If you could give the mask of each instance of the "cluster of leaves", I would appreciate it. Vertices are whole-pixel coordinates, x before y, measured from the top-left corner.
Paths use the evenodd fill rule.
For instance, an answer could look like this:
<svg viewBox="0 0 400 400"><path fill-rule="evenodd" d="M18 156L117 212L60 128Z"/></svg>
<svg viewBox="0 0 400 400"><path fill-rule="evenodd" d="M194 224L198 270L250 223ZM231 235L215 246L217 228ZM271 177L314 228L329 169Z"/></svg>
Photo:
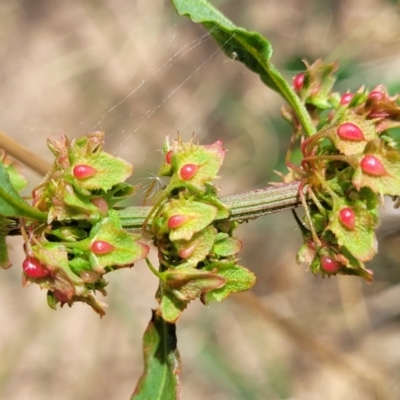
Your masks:
<svg viewBox="0 0 400 400"><path fill-rule="evenodd" d="M218 198L217 188L211 183L216 177L224 157L225 151L220 140L211 145L199 145L192 142L185 143L179 138L171 142L167 138L163 147L165 158L158 175L171 177L169 183L155 198L156 203L150 215L154 215L151 226L154 244L157 248L160 266L159 271L154 271L161 280L157 296L159 303L159 313L165 321L172 322L176 321L189 302L197 298L206 304L212 301L221 301L231 293L249 289L255 282L255 275L245 268L237 264L237 254L241 248L241 242L232 236L237 223L228 221L230 211Z"/></svg>
<svg viewBox="0 0 400 400"><path fill-rule="evenodd" d="M377 225L378 206L383 200L383 195L396 196L400 195L400 155L396 143L391 136L390 129L400 126L400 108L396 103L396 97L390 97L384 86L380 85L370 91L362 87L355 93L348 92L343 94L331 92L335 80L333 74L337 68L336 63L328 64L317 61L294 78L294 87L310 114L317 132L306 138L295 113L288 107L283 107L283 115L295 127L295 135L301 139L301 147L303 158L300 168L288 162L290 172L286 180L301 179L299 193L306 210L305 225L301 224L304 239L304 243L298 254L298 261L308 263L313 273L334 274L338 273L361 276L369 282L372 278L372 272L364 268L364 262L371 260L377 251L375 232ZM306 193L311 204L306 203Z"/></svg>
<svg viewBox="0 0 400 400"><path fill-rule="evenodd" d="M138 241L139 238L127 232L123 229L117 212L112 208L116 202L132 194L134 188L123 181L130 176L132 169L130 164L103 151L104 132L94 132L80 139L71 142L63 135L60 141L51 138L47 144L55 156L53 167L40 185L33 190L33 207L46 216L46 221L27 222L24 229L26 259L23 264L25 284L33 282L48 290L48 304L54 309L57 303L72 305L76 301L82 301L87 303L102 316L104 312L103 304L97 301L92 294L97 290L105 294L106 282L102 275L115 269L132 266L134 262L145 257L149 250L148 246Z"/></svg>

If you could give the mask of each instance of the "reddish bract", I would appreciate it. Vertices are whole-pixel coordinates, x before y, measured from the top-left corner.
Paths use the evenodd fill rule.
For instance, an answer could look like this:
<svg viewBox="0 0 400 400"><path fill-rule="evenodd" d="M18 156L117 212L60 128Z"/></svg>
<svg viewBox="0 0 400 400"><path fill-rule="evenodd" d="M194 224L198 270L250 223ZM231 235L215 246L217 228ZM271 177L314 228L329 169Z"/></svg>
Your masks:
<svg viewBox="0 0 400 400"><path fill-rule="evenodd" d="M355 229L355 214L353 210L349 207L345 207L340 210L339 215L339 219L342 224L347 228L351 230Z"/></svg>
<svg viewBox="0 0 400 400"><path fill-rule="evenodd" d="M91 245L90 248L93 253L97 255L102 255L107 254L113 251L115 248L113 245L105 241L100 240L96 240L98 241L94 241Z"/></svg>
<svg viewBox="0 0 400 400"><path fill-rule="evenodd" d="M354 94L352 93L346 93L342 95L340 102L341 105L345 105L349 104L354 96Z"/></svg>
<svg viewBox="0 0 400 400"><path fill-rule="evenodd" d="M73 168L73 174L75 178L79 180L83 180L91 177L95 175L97 171L92 167L90 165L86 165L82 164L83 165L78 165Z"/></svg>
<svg viewBox="0 0 400 400"><path fill-rule="evenodd" d="M380 101L385 97L384 93L377 91L371 91L368 96L368 100L372 102Z"/></svg>
<svg viewBox="0 0 400 400"><path fill-rule="evenodd" d="M357 141L361 141L365 140L363 133L360 128L356 125L350 122L348 122L341 124L337 129L337 133L339 137L346 140Z"/></svg>
<svg viewBox="0 0 400 400"><path fill-rule="evenodd" d="M175 216L171 216L168 220L168 227L169 229L173 229L177 228L185 223L188 219L188 217L184 215L173 215Z"/></svg>
<svg viewBox="0 0 400 400"><path fill-rule="evenodd" d="M99 210L100 214L104 216L108 214L108 205L107 201L103 198L102 197L98 197L90 200L92 204L96 206Z"/></svg>
<svg viewBox="0 0 400 400"><path fill-rule="evenodd" d="M196 247L196 244L193 245L188 247L184 249L181 249L178 254L181 258L186 259L190 257L193 253L197 246Z"/></svg>
<svg viewBox="0 0 400 400"><path fill-rule="evenodd" d="M50 274L49 273L49 272L46 268L40 261L35 258L31 257L27 257L23 262L22 266L23 268L24 273L28 276L32 278L41 278L45 277Z"/></svg>
<svg viewBox="0 0 400 400"><path fill-rule="evenodd" d="M294 89L298 92L302 89L304 82L305 73L298 73L293 79L293 85Z"/></svg>
<svg viewBox="0 0 400 400"><path fill-rule="evenodd" d="M361 160L360 164L362 171L370 175L377 176L382 176L386 174L386 169L378 158L372 155L367 155Z"/></svg>
<svg viewBox="0 0 400 400"><path fill-rule="evenodd" d="M321 266L323 270L329 273L335 273L341 268L341 264L332 258L328 256L325 256L321 257Z"/></svg>
<svg viewBox="0 0 400 400"><path fill-rule="evenodd" d="M185 164L180 170L180 175L183 180L189 180L193 178L196 174L198 170L198 166L193 164Z"/></svg>

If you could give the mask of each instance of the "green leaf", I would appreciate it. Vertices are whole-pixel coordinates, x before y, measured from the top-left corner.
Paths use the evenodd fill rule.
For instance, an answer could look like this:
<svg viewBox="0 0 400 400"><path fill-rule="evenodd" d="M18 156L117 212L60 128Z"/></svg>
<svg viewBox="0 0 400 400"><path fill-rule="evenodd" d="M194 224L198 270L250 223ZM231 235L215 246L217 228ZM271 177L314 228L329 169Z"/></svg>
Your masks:
<svg viewBox="0 0 400 400"><path fill-rule="evenodd" d="M376 211L368 209L363 202L359 200L350 202L340 198L335 198L332 212L330 213L329 224L325 229L332 231L336 237L340 247L345 246L354 257L362 261L370 261L376 253L376 242L375 231L377 220ZM349 229L340 222L339 213L343 208L350 208L355 213L355 225L353 229Z"/></svg>
<svg viewBox="0 0 400 400"><path fill-rule="evenodd" d="M271 63L272 48L269 42L257 32L250 32L242 28L237 27L221 13L205 0L171 0L178 13L187 16L194 22L202 24L204 28L208 30L223 52L230 58L244 63L247 68L258 74L263 82L268 86L283 96L295 110L303 127L306 132L307 136L311 136L315 131L309 115L304 106L289 85Z"/></svg>
<svg viewBox="0 0 400 400"><path fill-rule="evenodd" d="M222 301L232 293L244 291L248 290L255 284L256 278L252 272L234 262L217 262L207 266L207 269L218 275L226 280L226 284L222 287L206 293L204 298L206 305L211 301Z"/></svg>
<svg viewBox="0 0 400 400"><path fill-rule="evenodd" d="M200 270L192 267L188 267L184 268L177 268L172 270L168 270L162 273L164 283L163 288L165 287L175 295L180 300L184 302L193 300L202 294L223 286L226 282L223 276L221 276L213 271Z"/></svg>
<svg viewBox="0 0 400 400"><path fill-rule="evenodd" d="M153 311L152 317L144 335L143 342L144 361L145 369L137 384L136 388L130 400L174 400L178 399L180 390L179 375L181 367L179 354L177 349L176 326L166 322Z"/></svg>
<svg viewBox="0 0 400 400"><path fill-rule="evenodd" d="M162 294L157 296L159 303L159 309L158 311L164 320L168 322L173 323L177 321L183 311L188 305L189 301L183 301L179 299L169 290L167 285L162 284L162 291L161 289Z"/></svg>
<svg viewBox="0 0 400 400"><path fill-rule="evenodd" d="M40 211L33 207L23 200L11 183L9 176L5 167L0 163L0 215L8 217L22 217L36 220L41 221L47 221L47 214Z"/></svg>

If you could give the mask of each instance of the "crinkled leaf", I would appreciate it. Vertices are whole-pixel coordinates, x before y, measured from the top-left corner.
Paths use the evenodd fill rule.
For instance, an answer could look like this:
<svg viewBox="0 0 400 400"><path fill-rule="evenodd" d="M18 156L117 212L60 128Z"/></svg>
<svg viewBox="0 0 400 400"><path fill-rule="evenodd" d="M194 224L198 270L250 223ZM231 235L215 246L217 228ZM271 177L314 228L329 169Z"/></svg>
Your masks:
<svg viewBox="0 0 400 400"><path fill-rule="evenodd" d="M377 194L382 195L396 196L400 195L400 155L397 151L386 148L383 143L376 141L372 141L367 146L363 155L355 156L357 164L352 180L354 186L358 191L363 187L368 187ZM365 155L371 155L378 159L385 168L386 172L383 176L376 176L363 172L360 166L361 161Z"/></svg>
<svg viewBox="0 0 400 400"><path fill-rule="evenodd" d="M225 151L222 146L222 141L220 140L211 145L198 145L191 142L185 143L179 140L174 142L175 146L174 155L172 158L172 172L174 172L169 184L167 190L184 185L189 185L203 191L205 184L217 178L217 174L223 162ZM198 169L195 175L189 180L183 180L180 174L181 168L188 164L194 164Z"/></svg>
<svg viewBox="0 0 400 400"><path fill-rule="evenodd" d="M186 253L188 256L183 257L185 266L191 266L195 267L199 262L204 260L209 253L214 244L215 238L217 233L215 227L210 226L194 235L190 241L183 241L173 242L178 252L181 256Z"/></svg>
<svg viewBox="0 0 400 400"><path fill-rule="evenodd" d="M219 262L208 265L206 270L211 270L226 280L226 284L222 287L211 291L205 294L203 298L205 303L207 304L212 301L222 301L232 293L234 293L248 290L255 284L256 278L254 274L246 268L236 264L235 262Z"/></svg>
<svg viewBox="0 0 400 400"><path fill-rule="evenodd" d="M90 262L93 268L99 269L103 269L107 267L118 267L131 266L135 262L143 258L148 254L149 250L148 246L136 240L136 238L122 229L116 227L114 222L109 218L105 218L94 226L91 231L88 239L83 240L76 245L81 250L90 250L90 245L95 241L103 241L107 242L113 246L114 250L109 253L98 255L90 252Z"/></svg>
<svg viewBox="0 0 400 400"><path fill-rule="evenodd" d="M136 388L130 400L177 400L179 396L180 388L179 376L181 367L179 353L177 347L176 326L165 321L153 311L152 318L146 330L143 340L144 364L145 369L137 384Z"/></svg>
<svg viewBox="0 0 400 400"><path fill-rule="evenodd" d="M192 198L187 199L181 196L179 199L169 199L171 200L162 207L162 214L165 222L158 233L159 235L169 232L169 237L171 241L186 240L190 240L194 234L202 230L215 220L217 213L217 209L215 206L211 205L191 199ZM168 227L168 219L176 215L183 215L187 217L187 221L177 228L170 230Z"/></svg>
<svg viewBox="0 0 400 400"><path fill-rule="evenodd" d="M238 240L230 236L226 235L225 237L221 237L221 234L219 234L217 240L214 245L213 250L214 253L219 257L226 257L231 256L236 254L240 251L242 247L242 243Z"/></svg>
<svg viewBox="0 0 400 400"><path fill-rule="evenodd" d="M13 186L10 180L9 176L5 167L0 163L0 215L8 217L23 217L40 221L46 221L47 217L46 213L41 212L24 201Z"/></svg>
<svg viewBox="0 0 400 400"><path fill-rule="evenodd" d="M177 268L172 270L168 270L162 273L163 279L169 290L180 300L185 302L188 301L193 300L202 294L214 289L221 287L225 284L225 278L222 276L211 271L200 270L192 267L187 267L183 268Z"/></svg>
<svg viewBox="0 0 400 400"><path fill-rule="evenodd" d="M368 209L362 201L358 201L347 202L342 198L335 198L334 201L333 208L330 214L329 223L326 229L332 231L336 237L340 247L345 246L354 257L362 261L366 261L371 260L377 251L376 246L376 242L375 231L377 220L375 213ZM354 211L355 217L355 224L354 229L350 229L341 223L339 216L340 210L349 207Z"/></svg>

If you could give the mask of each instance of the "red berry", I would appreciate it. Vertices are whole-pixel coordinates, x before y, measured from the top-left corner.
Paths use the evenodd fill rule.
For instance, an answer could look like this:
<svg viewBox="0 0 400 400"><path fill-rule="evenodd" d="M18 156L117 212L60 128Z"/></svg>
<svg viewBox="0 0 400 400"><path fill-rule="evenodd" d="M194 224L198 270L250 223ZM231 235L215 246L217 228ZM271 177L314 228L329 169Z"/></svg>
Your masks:
<svg viewBox="0 0 400 400"><path fill-rule="evenodd" d="M361 160L360 164L362 171L370 175L377 176L382 176L386 174L386 169L378 158L372 155L367 155Z"/></svg>
<svg viewBox="0 0 400 400"><path fill-rule="evenodd" d="M180 175L183 180L189 180L193 178L196 174L198 170L198 166L193 164L185 164L180 170Z"/></svg>
<svg viewBox="0 0 400 400"><path fill-rule="evenodd" d="M188 218L187 216L183 215L172 215L168 220L168 228L171 229L175 229L187 222Z"/></svg>
<svg viewBox="0 0 400 400"><path fill-rule="evenodd" d="M345 207L340 210L339 215L339 219L342 224L347 228L351 230L355 229L355 214L351 207Z"/></svg>
<svg viewBox="0 0 400 400"><path fill-rule="evenodd" d="M86 165L82 164L83 165L78 165L73 168L73 174L75 178L79 180L83 180L91 177L95 175L97 171L92 167L90 165Z"/></svg>
<svg viewBox="0 0 400 400"><path fill-rule="evenodd" d="M109 209L107 201L103 198L102 197L98 197L90 200L92 204L96 206L98 208L101 215L106 216L108 213L108 209Z"/></svg>
<svg viewBox="0 0 400 400"><path fill-rule="evenodd" d="M31 257L27 257L23 262L22 268L26 275L32 278L42 278L48 275L49 275L49 271L46 268L40 261L35 258Z"/></svg>
<svg viewBox="0 0 400 400"><path fill-rule="evenodd" d="M356 125L352 123L348 122L341 124L337 129L337 133L339 137L346 140L357 141L361 141L365 140L363 133L360 128Z"/></svg>
<svg viewBox="0 0 400 400"><path fill-rule="evenodd" d="M334 273L338 271L341 267L341 264L332 258L328 256L324 256L322 257L321 258L321 266L323 270L329 273Z"/></svg>
<svg viewBox="0 0 400 400"><path fill-rule="evenodd" d="M342 95L340 102L341 105L345 105L349 104L354 96L354 94L352 93L346 93Z"/></svg>
<svg viewBox="0 0 400 400"><path fill-rule="evenodd" d="M305 73L298 73L293 79L293 86L295 90L295 91L299 92L302 88L304 83Z"/></svg>
<svg viewBox="0 0 400 400"><path fill-rule="evenodd" d="M107 254L113 251L115 248L113 245L105 241L100 240L96 240L91 244L90 248L93 253L97 255L102 255Z"/></svg>
<svg viewBox="0 0 400 400"><path fill-rule="evenodd" d="M172 160L173 150L169 150L166 155L165 158L167 164L170 165Z"/></svg>

